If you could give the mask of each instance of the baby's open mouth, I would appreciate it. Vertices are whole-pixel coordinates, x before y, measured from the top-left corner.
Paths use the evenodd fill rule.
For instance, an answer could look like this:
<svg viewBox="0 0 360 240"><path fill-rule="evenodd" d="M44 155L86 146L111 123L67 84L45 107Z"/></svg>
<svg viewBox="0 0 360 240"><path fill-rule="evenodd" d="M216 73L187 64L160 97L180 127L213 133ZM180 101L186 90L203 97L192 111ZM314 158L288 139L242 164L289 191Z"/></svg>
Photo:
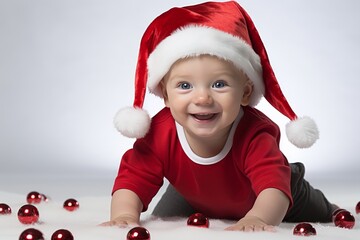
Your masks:
<svg viewBox="0 0 360 240"><path fill-rule="evenodd" d="M192 114L193 117L198 120L210 120L216 117L217 114L213 113L209 114Z"/></svg>

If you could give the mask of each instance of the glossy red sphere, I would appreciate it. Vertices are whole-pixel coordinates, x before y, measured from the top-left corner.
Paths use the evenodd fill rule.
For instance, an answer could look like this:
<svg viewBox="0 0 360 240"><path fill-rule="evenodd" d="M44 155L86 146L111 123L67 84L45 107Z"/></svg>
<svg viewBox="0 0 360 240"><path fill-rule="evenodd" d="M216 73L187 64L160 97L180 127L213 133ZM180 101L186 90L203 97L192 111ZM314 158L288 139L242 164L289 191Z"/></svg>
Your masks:
<svg viewBox="0 0 360 240"><path fill-rule="evenodd" d="M38 209L34 206L30 204L25 204L27 205L23 205L18 211L18 218L21 223L26 224L33 224L37 222L39 218L39 214Z"/></svg>
<svg viewBox="0 0 360 240"><path fill-rule="evenodd" d="M42 201L46 202L50 202L48 201L50 200L46 195L42 194L41 193Z"/></svg>
<svg viewBox="0 0 360 240"><path fill-rule="evenodd" d="M44 238L43 234L39 230L32 228L28 228L21 233L19 237L19 240L44 240Z"/></svg>
<svg viewBox="0 0 360 240"><path fill-rule="evenodd" d="M127 236L127 240L150 240L150 234L148 230L142 227L134 227L128 232Z"/></svg>
<svg viewBox="0 0 360 240"><path fill-rule="evenodd" d="M0 215L4 215L11 214L11 208L9 207L10 206L4 203L0 203Z"/></svg>
<svg viewBox="0 0 360 240"><path fill-rule="evenodd" d="M28 192L27 198L27 202L30 204L36 204L40 203L42 199L42 195L39 192L33 191L29 193Z"/></svg>
<svg viewBox="0 0 360 240"><path fill-rule="evenodd" d="M60 229L56 231L52 234L51 239L52 240L74 240L74 238L71 232L65 229Z"/></svg>
<svg viewBox="0 0 360 240"><path fill-rule="evenodd" d="M341 211L346 211L346 210L342 208L339 208L335 210L332 214L332 222L336 221L335 220L335 217L337 214L338 213Z"/></svg>
<svg viewBox="0 0 360 240"><path fill-rule="evenodd" d="M198 227L209 228L209 219L204 215L200 213L196 213L194 214L193 214L188 218L187 223L188 226L194 226Z"/></svg>
<svg viewBox="0 0 360 240"><path fill-rule="evenodd" d="M78 209L79 208L79 204L77 200L70 198L72 199L68 199L64 202L63 206L66 210L70 211L74 211Z"/></svg>
<svg viewBox="0 0 360 240"><path fill-rule="evenodd" d="M355 208L356 212L356 214L360 214L360 202L358 202Z"/></svg>
<svg viewBox="0 0 360 240"><path fill-rule="evenodd" d="M316 230L311 224L307 223L298 223L293 230L293 234L295 235L302 236L307 236L316 235Z"/></svg>
<svg viewBox="0 0 360 240"><path fill-rule="evenodd" d="M342 210L344 211L340 211L335 215L334 219L333 223L334 221L335 226L343 228L351 229L354 227L355 223L355 219L353 215L348 211L346 210Z"/></svg>

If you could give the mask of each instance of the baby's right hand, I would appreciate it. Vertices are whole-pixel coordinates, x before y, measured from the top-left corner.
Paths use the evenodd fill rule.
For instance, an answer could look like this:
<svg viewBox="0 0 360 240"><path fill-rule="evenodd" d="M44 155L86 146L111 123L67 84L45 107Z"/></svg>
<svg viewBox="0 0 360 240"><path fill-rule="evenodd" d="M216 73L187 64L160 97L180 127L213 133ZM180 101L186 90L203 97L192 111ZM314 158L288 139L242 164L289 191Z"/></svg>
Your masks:
<svg viewBox="0 0 360 240"><path fill-rule="evenodd" d="M117 226L123 228L127 228L125 227L131 226L135 227L136 226L140 226L139 222L138 222L130 217L122 216L120 216L116 218L106 222L100 224L100 226Z"/></svg>
<svg viewBox="0 0 360 240"><path fill-rule="evenodd" d="M131 226L135 227L140 225L140 215L143 208L142 202L138 196L133 192L129 190L125 189L120 189L113 193L111 202L111 206L110 221L100 224L100 226L110 226L127 227Z"/></svg>

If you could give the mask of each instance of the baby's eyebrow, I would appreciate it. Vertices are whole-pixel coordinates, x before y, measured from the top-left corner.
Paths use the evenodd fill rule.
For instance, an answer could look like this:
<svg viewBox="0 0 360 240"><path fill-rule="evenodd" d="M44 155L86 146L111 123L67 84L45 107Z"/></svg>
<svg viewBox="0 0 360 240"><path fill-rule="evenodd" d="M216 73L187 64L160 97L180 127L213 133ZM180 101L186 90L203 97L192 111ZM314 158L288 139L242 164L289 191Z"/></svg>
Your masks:
<svg viewBox="0 0 360 240"><path fill-rule="evenodd" d="M213 72L212 75L215 76L226 76L233 77L237 75L233 72L225 71L215 71L217 72Z"/></svg>
<svg viewBox="0 0 360 240"><path fill-rule="evenodd" d="M191 78L191 75L187 74L176 74L172 76L171 75L168 79L170 80L179 79L187 79Z"/></svg>

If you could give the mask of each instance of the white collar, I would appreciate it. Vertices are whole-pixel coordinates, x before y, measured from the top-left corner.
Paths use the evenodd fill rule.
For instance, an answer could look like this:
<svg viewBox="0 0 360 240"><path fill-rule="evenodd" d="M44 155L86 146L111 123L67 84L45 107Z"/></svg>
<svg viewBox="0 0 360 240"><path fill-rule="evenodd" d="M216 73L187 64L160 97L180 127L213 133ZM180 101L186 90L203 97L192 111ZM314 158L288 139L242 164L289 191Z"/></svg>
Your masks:
<svg viewBox="0 0 360 240"><path fill-rule="evenodd" d="M221 161L229 152L232 146L233 141L233 137L234 135L239 122L242 117L244 113L242 108L241 108L239 113L232 126L226 142L223 149L216 155L212 157L207 158L201 157L195 154L190 147L187 141L183 127L175 121L176 125L177 132L180 143L185 153L188 157L190 159L194 162L198 164L205 165L209 165L217 163Z"/></svg>

